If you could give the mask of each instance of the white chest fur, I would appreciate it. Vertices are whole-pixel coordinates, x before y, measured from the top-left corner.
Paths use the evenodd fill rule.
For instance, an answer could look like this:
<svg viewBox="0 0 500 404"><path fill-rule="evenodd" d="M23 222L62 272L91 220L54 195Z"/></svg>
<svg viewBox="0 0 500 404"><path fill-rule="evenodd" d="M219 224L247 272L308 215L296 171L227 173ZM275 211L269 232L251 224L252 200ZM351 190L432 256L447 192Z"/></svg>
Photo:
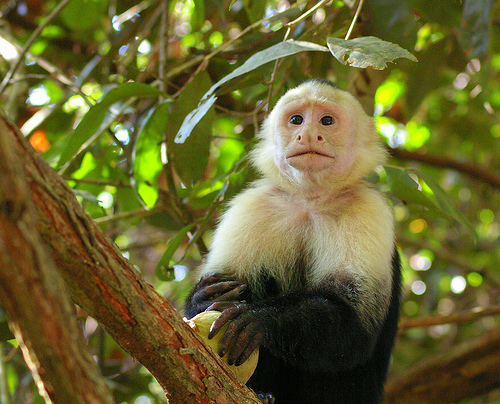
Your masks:
<svg viewBox="0 0 500 404"><path fill-rule="evenodd" d="M301 198L293 197L269 188L258 187L249 189L236 197L224 215L215 233L211 251L208 256L204 272L217 271L229 272L242 279L250 279L255 276L264 268L286 288L290 277L288 272L300 254L311 260L309 265L312 269L310 282L319 282L327 277L337 273L361 277L371 281L390 279L390 264L394 241L392 213L385 200L377 191L367 188L362 189L358 195L349 197L347 202L331 203L326 206L309 204Z"/></svg>

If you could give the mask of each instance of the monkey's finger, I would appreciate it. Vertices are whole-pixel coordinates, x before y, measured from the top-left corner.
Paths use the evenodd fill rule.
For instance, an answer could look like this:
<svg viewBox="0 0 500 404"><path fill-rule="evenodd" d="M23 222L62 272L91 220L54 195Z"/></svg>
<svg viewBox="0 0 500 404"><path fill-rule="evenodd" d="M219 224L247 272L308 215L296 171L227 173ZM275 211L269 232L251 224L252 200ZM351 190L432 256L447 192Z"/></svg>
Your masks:
<svg viewBox="0 0 500 404"><path fill-rule="evenodd" d="M211 273L201 277L199 283L198 283L200 287L206 286L211 284L216 283L223 281L230 281L235 279L227 275L220 273Z"/></svg>
<svg viewBox="0 0 500 404"><path fill-rule="evenodd" d="M237 320L239 324L239 328L234 339L234 343L230 347L228 355L228 363L232 364L233 363L238 366L245 362L253 351L262 343L264 335L260 330L257 323L253 321L251 316L246 316L246 319Z"/></svg>
<svg viewBox="0 0 500 404"><path fill-rule="evenodd" d="M241 284L235 281L227 281L225 282L221 282L213 284L200 288L193 296L193 300L197 302L201 302L207 300L211 300L215 299L219 295L224 294L234 289Z"/></svg>
<svg viewBox="0 0 500 404"><path fill-rule="evenodd" d="M246 339L247 345L239 352L235 352L235 356L234 365L239 366L245 362L250 356L261 344L264 338L262 332L256 332L250 340ZM235 345L236 347L238 344L238 342L241 338L241 334L240 337Z"/></svg>
<svg viewBox="0 0 500 404"><path fill-rule="evenodd" d="M234 288L231 290L218 297L217 296L217 301L227 301L231 300L234 301L238 301L241 299L238 299L245 291L247 289L247 285L245 284L238 285L240 286Z"/></svg>
<svg viewBox="0 0 500 404"><path fill-rule="evenodd" d="M247 315L236 319L230 322L225 333L220 340L219 349L219 353L221 357L228 353L228 362L230 365L234 364L236 360L241 354L247 345L249 340L249 335L243 332L250 320Z"/></svg>
<svg viewBox="0 0 500 404"><path fill-rule="evenodd" d="M244 302L239 300L234 300L232 301L217 301L208 306L205 311L218 311L222 312L229 309L238 304Z"/></svg>
<svg viewBox="0 0 500 404"><path fill-rule="evenodd" d="M227 352L227 348L232 340L234 334L239 328L239 322L235 321L229 322L236 318L245 310L246 304L238 303L237 304L223 311L222 313L212 324L209 331L208 338L211 339L226 323L230 322L228 328L225 333L220 342L221 347L220 351L225 353L220 355L223 356Z"/></svg>

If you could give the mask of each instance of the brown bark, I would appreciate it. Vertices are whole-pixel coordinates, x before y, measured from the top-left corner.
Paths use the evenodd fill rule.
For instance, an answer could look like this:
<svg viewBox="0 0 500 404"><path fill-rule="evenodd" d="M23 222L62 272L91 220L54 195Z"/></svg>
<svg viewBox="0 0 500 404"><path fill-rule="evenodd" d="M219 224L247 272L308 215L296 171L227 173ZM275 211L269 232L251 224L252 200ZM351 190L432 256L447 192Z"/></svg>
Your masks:
<svg viewBox="0 0 500 404"><path fill-rule="evenodd" d="M19 342L26 362L30 368L41 395L48 402L94 404L115 402L90 353L85 347L85 342L75 318L73 306L65 290L65 286L52 261L38 232L36 212L29 195L20 157L13 152L9 136L4 133L5 125L0 126L0 300L9 317L9 326Z"/></svg>
<svg viewBox="0 0 500 404"><path fill-rule="evenodd" d="M140 277L136 270L85 213L66 184L32 149L12 125L0 118L0 135L10 143L24 165L24 171L29 183L30 197L34 202L39 220L37 227L48 245L55 263L65 281L72 299L98 321L119 344L149 370L166 392L172 403L259 403L254 394L234 379L217 356L212 354L184 322L174 308Z"/></svg>
<svg viewBox="0 0 500 404"><path fill-rule="evenodd" d="M428 404L455 403L462 399L471 398L488 392L500 386L500 330L495 330L454 348L445 354L431 358L408 371L390 380L386 387L386 395L385 404Z"/></svg>

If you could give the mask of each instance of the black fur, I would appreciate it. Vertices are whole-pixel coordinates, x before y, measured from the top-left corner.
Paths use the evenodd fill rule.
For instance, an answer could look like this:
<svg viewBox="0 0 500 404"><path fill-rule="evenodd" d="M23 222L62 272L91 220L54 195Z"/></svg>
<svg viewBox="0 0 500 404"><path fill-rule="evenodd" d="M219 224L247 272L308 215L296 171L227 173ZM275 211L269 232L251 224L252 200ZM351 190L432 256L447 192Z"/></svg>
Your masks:
<svg viewBox="0 0 500 404"><path fill-rule="evenodd" d="M268 277L261 280L265 283L263 296L257 296L249 287L239 298L247 303L246 313L264 336L257 368L247 385L256 391L273 393L277 404L375 404L381 401L391 353L395 340L399 315L400 285L401 278L399 254L395 249L392 262L393 267L391 300L384 322L374 331L369 333L350 304L350 297L340 292L347 287L340 286L333 280L316 289L298 289L292 293L283 294L274 279ZM185 307L185 315L191 317L207 308L207 301L196 301L199 295L207 296L200 286L201 281L189 295ZM223 280L227 284L228 278L224 276Z"/></svg>

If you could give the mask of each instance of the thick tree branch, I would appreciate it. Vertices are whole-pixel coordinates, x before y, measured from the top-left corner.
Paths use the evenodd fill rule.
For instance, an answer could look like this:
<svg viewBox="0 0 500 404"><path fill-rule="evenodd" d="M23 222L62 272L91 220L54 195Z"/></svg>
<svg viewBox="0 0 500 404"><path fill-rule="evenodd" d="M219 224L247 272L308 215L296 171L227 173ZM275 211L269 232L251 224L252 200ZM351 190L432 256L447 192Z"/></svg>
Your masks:
<svg viewBox="0 0 500 404"><path fill-rule="evenodd" d="M74 315L74 308L66 292L64 283L47 251L37 229L37 214L30 198L25 176L21 164L22 158L14 153L6 133L8 128L0 121L0 300L9 317L9 326L19 342L26 362L30 368L41 395L48 402L94 404L114 402L108 386L100 375L97 366L88 350Z"/></svg>
<svg viewBox="0 0 500 404"><path fill-rule="evenodd" d="M458 161L445 157L420 153L416 152L412 152L398 148L393 149L389 149L390 154L394 157L401 160L407 160L416 161L438 167L453 169L485 183L492 185L493 187L500 188L500 174L486 170L472 163Z"/></svg>
<svg viewBox="0 0 500 404"><path fill-rule="evenodd" d="M420 364L406 372L390 379L386 387L386 393L385 404L429 404L454 403L460 400L484 394L500 386L500 372L498 364L500 363L500 330L495 330L454 348L445 354L434 357Z"/></svg>
<svg viewBox="0 0 500 404"><path fill-rule="evenodd" d="M29 182L29 188L40 220L37 226L44 239L51 249L52 257L64 279L73 300L104 326L107 331L119 344L148 369L167 393L171 402L208 403L259 403L251 391L239 383L226 371L221 359L210 351L182 320L174 308L140 277L136 269L125 259L117 248L85 213L71 191L60 177L37 155L15 128L0 117L1 136L7 139L23 162L25 174Z"/></svg>

